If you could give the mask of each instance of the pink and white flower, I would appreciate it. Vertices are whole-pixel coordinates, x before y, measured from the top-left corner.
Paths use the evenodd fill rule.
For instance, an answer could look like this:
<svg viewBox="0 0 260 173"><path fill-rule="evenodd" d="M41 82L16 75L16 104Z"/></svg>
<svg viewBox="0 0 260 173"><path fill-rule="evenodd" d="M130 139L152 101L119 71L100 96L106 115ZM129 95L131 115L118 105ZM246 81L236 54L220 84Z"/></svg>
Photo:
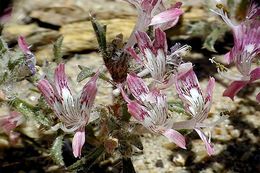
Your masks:
<svg viewBox="0 0 260 173"><path fill-rule="evenodd" d="M10 19L12 14L12 11L13 9L11 5L7 6L0 14L0 25L3 24L7 23Z"/></svg>
<svg viewBox="0 0 260 173"><path fill-rule="evenodd" d="M127 50L130 55L140 64L145 68L145 69L137 75L142 76L150 72L153 79L157 82L164 85L160 87L166 87L170 85L172 81L172 70L178 66L182 61L180 56L190 47L186 45L181 47L177 44L174 49L170 54L168 51L168 47L166 38L166 34L159 28L155 28L155 38L152 42L149 37L145 32L137 31L135 35L136 35L137 42L140 52L141 53L137 54L133 47L129 47Z"/></svg>
<svg viewBox="0 0 260 173"><path fill-rule="evenodd" d="M36 73L36 59L34 55L30 50L28 44L26 42L24 37L20 36L18 38L18 43L19 47L22 51L25 57L25 65L29 70L32 76L33 75Z"/></svg>
<svg viewBox="0 0 260 173"><path fill-rule="evenodd" d="M40 91L49 105L54 111L56 115L61 122L60 127L63 131L68 132L75 132L75 134L72 143L73 153L75 157L81 157L81 150L85 142L85 127L91 120L91 108L93 107L94 101L97 91L97 86L96 82L100 73L96 73L84 86L80 95L72 95L71 91L68 85L67 78L65 74L65 69L64 64L59 64L55 71L54 78L54 83L50 83L48 80L44 79L40 80L37 86Z"/></svg>
<svg viewBox="0 0 260 173"><path fill-rule="evenodd" d="M10 135L16 127L17 127L22 124L24 120L22 115L18 112L14 111L11 111L9 115L3 116L0 117L0 126L3 131L8 135Z"/></svg>
<svg viewBox="0 0 260 173"><path fill-rule="evenodd" d="M158 90L154 90L150 91L148 87L145 84L143 80L134 74L128 74L127 79L127 84L129 89L135 100L130 100L125 92L121 86L119 87L123 96L123 97L128 104L128 110L131 115L140 123L150 131L154 133L163 135L169 139L172 142L185 149L185 145L186 145L184 136L179 133L176 130L172 129L173 119L169 117L168 110L168 105L166 99L166 95L162 93Z"/></svg>
<svg viewBox="0 0 260 173"><path fill-rule="evenodd" d="M155 28L159 27L163 30L169 29L170 28L177 24L178 20L179 20L179 16L183 14L183 12L180 8L182 4L181 2L178 2L168 9L167 10L163 4L162 0L127 0L127 1L135 6L138 12L138 17L137 22L127 43L125 47L126 48L130 47L134 45L136 41L134 35L136 31L146 31L150 25L157 27Z"/></svg>
<svg viewBox="0 0 260 173"><path fill-rule="evenodd" d="M248 84L260 79L260 66L251 71L251 67L254 59L259 55L260 51L260 22L256 15L260 13L260 8L259 4L252 2L249 8L246 20L241 23L242 24L237 25L233 24L233 23L228 17L228 16L224 10L220 8L216 13L220 15L223 19L231 28L233 33L234 41L234 45L230 52L229 52L224 56L228 64L234 63L239 73L240 74L236 74L232 73L232 76L226 72L219 71L221 75L233 81L229 86L224 92L223 95L229 97L233 100L235 95L243 88Z"/></svg>
<svg viewBox="0 0 260 173"><path fill-rule="evenodd" d="M212 101L212 96L215 83L215 78L211 77L208 83L206 90L202 92L196 75L193 70L192 63L184 63L179 66L178 71L175 78L175 84L177 92L185 107L187 113L191 115L192 119L185 121L177 122L173 124L173 128L178 129L194 129L198 134L203 141L205 145L208 154L211 155L214 153L214 149L211 143L211 138L206 136L203 132L201 128L204 127L211 127L227 118L223 117L219 120L215 122L208 124L204 123L204 120L206 120L211 107Z"/></svg>

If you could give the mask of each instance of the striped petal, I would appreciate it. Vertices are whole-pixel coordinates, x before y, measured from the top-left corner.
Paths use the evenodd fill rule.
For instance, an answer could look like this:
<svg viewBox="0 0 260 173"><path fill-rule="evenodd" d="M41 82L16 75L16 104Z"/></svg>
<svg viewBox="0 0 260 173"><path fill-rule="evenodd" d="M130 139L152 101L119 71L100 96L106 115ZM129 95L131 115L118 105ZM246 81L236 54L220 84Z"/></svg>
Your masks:
<svg viewBox="0 0 260 173"><path fill-rule="evenodd" d="M55 70L54 79L55 85L58 92L61 97L62 95L62 90L65 89L69 91L70 91L68 84L66 75L65 74L65 66L62 62L61 64L59 64Z"/></svg>
<svg viewBox="0 0 260 173"><path fill-rule="evenodd" d="M136 75L137 74L132 73L130 74L128 74L127 79L127 83L130 90L132 94L137 100L141 101L143 99L144 95L146 95L149 91L148 87L146 85L143 80Z"/></svg>
<svg viewBox="0 0 260 173"><path fill-rule="evenodd" d="M52 108L55 101L55 94L53 88L49 82L45 79L43 79L39 81L37 85L37 87L44 97L48 104L49 104Z"/></svg>
<svg viewBox="0 0 260 173"><path fill-rule="evenodd" d="M82 107L87 107L89 109L93 106L95 97L97 93L97 80L99 76L99 72L97 72L85 85L83 88L80 98L80 104L82 104Z"/></svg>
<svg viewBox="0 0 260 173"><path fill-rule="evenodd" d="M183 14L183 11L177 8L172 8L155 15L152 19L150 25L156 25L165 23L170 22L174 20L179 17L179 16Z"/></svg>
<svg viewBox="0 0 260 173"><path fill-rule="evenodd" d="M169 139L169 141L173 142L180 147L184 149L186 149L186 146L185 137L181 134L175 130L171 129L168 129L162 134Z"/></svg>
<svg viewBox="0 0 260 173"><path fill-rule="evenodd" d="M223 95L224 96L231 98L233 100L234 100L234 96L243 88L249 83L246 81L235 81L233 82L232 82L224 92Z"/></svg>
<svg viewBox="0 0 260 173"><path fill-rule="evenodd" d="M206 135L203 133L201 129L198 128L194 130L198 133L198 134L204 143L205 145L206 150L209 156L213 155L214 153L214 148L212 144L210 143L210 139L207 139Z"/></svg>
<svg viewBox="0 0 260 173"><path fill-rule="evenodd" d="M73 154L75 158L80 157L81 157L81 151L83 146L85 142L85 132L84 130L82 131L77 131L74 136L72 142L72 144Z"/></svg>

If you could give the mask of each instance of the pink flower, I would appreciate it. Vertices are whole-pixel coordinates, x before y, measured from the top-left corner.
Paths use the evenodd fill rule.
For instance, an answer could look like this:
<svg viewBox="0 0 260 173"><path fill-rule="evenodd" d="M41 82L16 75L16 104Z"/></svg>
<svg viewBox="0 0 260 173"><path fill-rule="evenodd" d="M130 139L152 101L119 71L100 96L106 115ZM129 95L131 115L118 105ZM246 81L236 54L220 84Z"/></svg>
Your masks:
<svg viewBox="0 0 260 173"><path fill-rule="evenodd" d="M36 72L36 59L34 55L29 49L29 47L25 40L25 38L21 36L19 36L18 39L18 43L19 47L22 51L25 57L25 65L30 71L31 75L34 75Z"/></svg>
<svg viewBox="0 0 260 173"><path fill-rule="evenodd" d="M172 27L178 23L179 17L183 12L180 8L182 4L181 2L178 2L170 8L168 9L165 8L162 2L162 0L127 0L128 2L132 4L137 8L138 12L138 17L136 25L125 47L126 48L130 47L134 45L136 41L134 35L136 31L145 31L147 30L149 25L152 25L156 27L160 27L163 30L165 30Z"/></svg>
<svg viewBox="0 0 260 173"><path fill-rule="evenodd" d="M93 107L94 101L97 91L97 86L96 82L99 75L97 72L85 85L82 90L81 94L73 96L70 89L68 85L67 78L65 74L65 69L64 64L59 64L55 71L54 78L54 83L51 83L45 79L40 80L37 86L38 88L45 98L47 102L54 111L56 115L61 122L61 126L60 127L63 131L68 132L75 132L75 134L72 143L73 153L75 157L81 157L81 150L84 144L85 140L85 127L90 121L91 108Z"/></svg>
<svg viewBox="0 0 260 173"><path fill-rule="evenodd" d="M221 75L233 81L225 91L224 90L223 96L229 97L233 100L235 95L243 88L248 84L260 79L260 67L258 67L253 70L251 68L254 59L258 56L260 52L260 22L257 18L257 16L260 12L260 6L252 1L249 8L246 20L242 22L242 23L238 25L234 25L232 21L228 17L227 13L223 9L219 9L216 13L220 15L227 24L232 28L234 40L234 45L230 52L229 52L224 56L229 65L230 63L234 63L239 73L240 74L227 74L227 72L223 72L219 71Z"/></svg>
<svg viewBox="0 0 260 173"><path fill-rule="evenodd" d="M208 139L203 132L201 128L204 127L211 127L227 118L223 117L219 120L210 124L206 124L202 122L208 117L212 102L212 94L215 83L215 79L211 77L208 83L206 90L202 92L196 75L193 70L192 63L184 63L179 66L178 71L175 78L175 83L177 92L184 105L186 110L192 117L192 119L185 121L173 123L173 128L178 129L194 129L198 134L203 141L205 145L208 155L212 155L214 152L213 146L210 141L210 136Z"/></svg>
<svg viewBox="0 0 260 173"><path fill-rule="evenodd" d="M172 142L185 149L185 137L175 130L172 129L173 120L168 116L168 105L166 99L166 95L162 94L161 91L157 90L150 91L148 87L147 87L142 79L138 77L134 74L128 74L127 79L127 84L129 89L135 100L130 100L120 85L121 92L125 100L128 104L128 110L131 115L140 123L149 130L154 133L163 135L169 139Z"/></svg>
<svg viewBox="0 0 260 173"><path fill-rule="evenodd" d="M140 64L145 68L142 72L137 75L141 76L145 75L148 73L150 73L153 79L157 82L164 85L164 86L161 87L166 87L170 85L172 81L171 79L172 77L172 70L178 66L181 62L182 61L180 57L181 54L186 51L189 47L185 45L186 46L180 47L179 45L175 46L174 50L170 53L168 53L168 47L166 38L166 34L159 28L155 28L155 38L153 43L145 32L141 32L139 31L135 33L140 53L138 54L136 53L133 47L129 47L127 50L130 55Z"/></svg>
<svg viewBox="0 0 260 173"><path fill-rule="evenodd" d="M24 120L22 115L18 112L13 111L8 115L0 117L0 126L4 132L8 135L10 135L15 128L19 126L19 125L23 123L23 119Z"/></svg>
<svg viewBox="0 0 260 173"><path fill-rule="evenodd" d="M0 24L4 24L10 20L12 12L12 8L9 4L9 6L5 8L1 13L0 11Z"/></svg>

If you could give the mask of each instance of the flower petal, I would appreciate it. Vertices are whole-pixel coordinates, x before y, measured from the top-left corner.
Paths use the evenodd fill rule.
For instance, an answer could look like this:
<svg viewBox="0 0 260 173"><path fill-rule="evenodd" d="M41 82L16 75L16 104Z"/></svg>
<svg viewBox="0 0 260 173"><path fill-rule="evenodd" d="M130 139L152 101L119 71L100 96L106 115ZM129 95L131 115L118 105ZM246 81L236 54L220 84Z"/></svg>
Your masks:
<svg viewBox="0 0 260 173"><path fill-rule="evenodd" d="M131 102L127 104L128 110L129 113L137 120L141 122L144 120L147 115L148 114L146 109L144 108L146 107L144 107L136 102L137 101L131 101Z"/></svg>
<svg viewBox="0 0 260 173"><path fill-rule="evenodd" d="M83 146L85 142L85 131L77 131L74 136L72 142L72 144L73 154L75 158L80 157L81 157L81 151Z"/></svg>
<svg viewBox="0 0 260 173"><path fill-rule="evenodd" d="M95 72L97 73L87 82L83 88L80 98L80 104L82 104L82 107L86 107L85 106L89 109L93 106L95 97L96 97L97 89L97 80L99 76L99 72Z"/></svg>
<svg viewBox="0 0 260 173"><path fill-rule="evenodd" d="M132 73L130 74L128 74L127 79L127 83L130 90L132 94L136 99L140 101L144 95L145 93L146 95L149 91L148 87L146 85L143 80L136 75L137 74Z"/></svg>
<svg viewBox="0 0 260 173"><path fill-rule="evenodd" d="M259 80L260 78L260 67L258 67L256 68L250 72L250 82L254 82L252 81Z"/></svg>
<svg viewBox="0 0 260 173"><path fill-rule="evenodd" d="M246 81L235 81L231 83L225 91L224 90L223 96L229 97L233 100L235 95L243 88L249 83Z"/></svg>
<svg viewBox="0 0 260 173"><path fill-rule="evenodd" d="M229 65L233 60L233 57L231 55L231 51L227 53L224 55L224 58Z"/></svg>
<svg viewBox="0 0 260 173"><path fill-rule="evenodd" d="M167 43L165 31L164 33L160 28L156 28L155 31L155 39L153 43L153 46L155 50L161 49L164 50L165 54L167 53Z"/></svg>
<svg viewBox="0 0 260 173"><path fill-rule="evenodd" d="M186 149L186 146L185 137L181 134L175 130L171 129L168 129L162 134L169 139L169 141L173 142L179 146L180 147L184 149Z"/></svg>
<svg viewBox="0 0 260 173"><path fill-rule="evenodd" d="M256 97L256 99L260 104L260 91Z"/></svg>
<svg viewBox="0 0 260 173"><path fill-rule="evenodd" d="M8 6L8 7L4 9L2 13L0 15L0 24L4 24L4 23L8 22L11 17L13 8L12 6Z"/></svg>
<svg viewBox="0 0 260 173"><path fill-rule="evenodd" d="M39 90L42 94L46 100L48 104L52 107L55 101L55 94L53 89L51 85L46 79L43 79L39 81L37 85L37 86Z"/></svg>
<svg viewBox="0 0 260 173"><path fill-rule="evenodd" d="M60 96L62 96L62 90L65 89L66 89L70 92L69 86L68 85L67 78L65 74L65 66L62 62L61 64L59 64L55 70L55 72L54 77L55 75L54 81L56 86L56 90L57 89Z"/></svg>
<svg viewBox="0 0 260 173"><path fill-rule="evenodd" d="M145 54L144 50L148 48L148 49L152 49L152 43L148 35L147 34L147 33L139 31L138 30L135 34L139 49L141 50L143 54Z"/></svg>
<svg viewBox="0 0 260 173"><path fill-rule="evenodd" d="M212 100L213 95L213 91L215 84L215 80L212 76L209 81L206 89L204 94L205 110L205 114L206 114L210 111Z"/></svg>
<svg viewBox="0 0 260 173"><path fill-rule="evenodd" d="M19 36L18 39L18 44L20 49L22 50L24 54L28 54L26 53L30 52L28 44L26 42L24 37L23 36Z"/></svg>
<svg viewBox="0 0 260 173"><path fill-rule="evenodd" d="M202 129L197 128L199 129L195 129L195 130L198 134L204 143L205 145L206 150L209 156L213 155L214 154L214 150L213 146L210 142L210 140L208 140L206 136L201 130Z"/></svg>
<svg viewBox="0 0 260 173"><path fill-rule="evenodd" d="M150 25L156 25L172 21L179 17L179 16L183 14L183 11L181 9L175 8L171 8L158 14L153 17L151 21Z"/></svg>
<svg viewBox="0 0 260 173"><path fill-rule="evenodd" d="M140 64L143 64L142 59L138 56L133 47L130 47L125 50Z"/></svg>

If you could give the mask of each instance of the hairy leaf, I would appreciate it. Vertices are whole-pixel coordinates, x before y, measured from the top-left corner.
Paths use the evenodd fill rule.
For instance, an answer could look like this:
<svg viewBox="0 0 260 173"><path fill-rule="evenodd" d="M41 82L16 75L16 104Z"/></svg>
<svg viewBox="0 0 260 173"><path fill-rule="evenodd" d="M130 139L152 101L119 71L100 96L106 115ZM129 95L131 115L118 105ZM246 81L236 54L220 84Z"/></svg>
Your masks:
<svg viewBox="0 0 260 173"><path fill-rule="evenodd" d="M51 156L55 163L60 165L63 166L64 166L64 163L62 153L63 137L65 136L61 135L57 137L54 142L51 148L50 152Z"/></svg>
<svg viewBox="0 0 260 173"><path fill-rule="evenodd" d="M204 48L205 48L210 51L215 52L217 51L215 49L214 46L217 40L223 38L223 35L224 37L226 30L227 32L227 27L223 26L219 26L221 27L217 27L213 28L212 32L207 36L204 42L203 47Z"/></svg>
<svg viewBox="0 0 260 173"><path fill-rule="evenodd" d="M58 63L61 62L62 56L63 56L62 51L62 44L64 37L62 36L60 36L55 42L53 46L54 61Z"/></svg>
<svg viewBox="0 0 260 173"><path fill-rule="evenodd" d="M91 21L94 31L96 35L97 39L100 49L100 50L104 56L106 53L107 44L106 41L106 25L103 25L98 22L94 17L91 17Z"/></svg>
<svg viewBox="0 0 260 173"><path fill-rule="evenodd" d="M90 68L81 66L79 64L79 69L80 67L81 71L78 75L77 78L77 82L80 82L89 77L93 76L94 74L94 73Z"/></svg>

